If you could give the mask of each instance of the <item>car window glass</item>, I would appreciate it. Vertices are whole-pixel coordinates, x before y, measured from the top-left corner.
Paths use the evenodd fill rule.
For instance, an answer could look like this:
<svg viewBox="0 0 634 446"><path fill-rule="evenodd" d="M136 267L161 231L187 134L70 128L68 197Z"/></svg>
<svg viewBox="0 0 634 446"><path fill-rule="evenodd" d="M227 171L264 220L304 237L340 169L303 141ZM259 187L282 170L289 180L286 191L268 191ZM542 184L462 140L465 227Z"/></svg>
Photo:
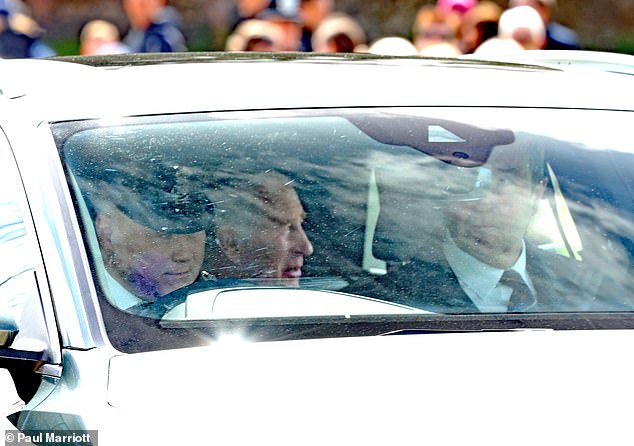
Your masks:
<svg viewBox="0 0 634 446"><path fill-rule="evenodd" d="M56 136L83 216L96 274L106 304L119 310L178 328L180 322L293 317L316 318L337 315L381 315L528 314L618 311L632 311L634 295L630 278L633 252L632 170L634 158L624 134L629 113L599 111L414 109L391 109L230 113L132 118L117 125L95 121L56 125Z"/></svg>

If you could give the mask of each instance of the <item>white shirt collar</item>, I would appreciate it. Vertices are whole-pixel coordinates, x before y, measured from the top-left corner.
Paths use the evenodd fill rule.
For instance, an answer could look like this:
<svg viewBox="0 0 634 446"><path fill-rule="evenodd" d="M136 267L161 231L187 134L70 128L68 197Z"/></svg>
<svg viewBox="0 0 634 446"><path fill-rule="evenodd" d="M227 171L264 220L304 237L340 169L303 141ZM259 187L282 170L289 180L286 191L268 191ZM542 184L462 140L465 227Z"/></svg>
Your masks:
<svg viewBox="0 0 634 446"><path fill-rule="evenodd" d="M108 289L107 296L106 296L111 303L118 308L126 310L138 304L143 302L143 300L133 294L124 287L105 269L106 286Z"/></svg>
<svg viewBox="0 0 634 446"><path fill-rule="evenodd" d="M459 248L450 236L446 236L443 248L446 259L468 297L472 300L478 309L483 312L503 312L507 311L511 291L502 292L497 285L505 271L484 263ZM515 264L508 268L517 271L527 284L533 293L534 289L526 270L526 251L524 242L522 242L522 250Z"/></svg>

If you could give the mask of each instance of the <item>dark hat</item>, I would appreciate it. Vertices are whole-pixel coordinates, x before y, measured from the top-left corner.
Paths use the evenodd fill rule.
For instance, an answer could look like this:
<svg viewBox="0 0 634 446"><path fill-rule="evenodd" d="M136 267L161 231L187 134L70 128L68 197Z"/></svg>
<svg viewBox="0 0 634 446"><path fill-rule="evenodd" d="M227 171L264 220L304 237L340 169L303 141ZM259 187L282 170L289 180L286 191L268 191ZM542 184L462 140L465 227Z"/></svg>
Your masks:
<svg viewBox="0 0 634 446"><path fill-rule="evenodd" d="M99 202L107 201L115 206L131 219L140 224L158 232L186 234L211 229L213 214L213 205L205 193L203 186L195 169L186 166L168 165L154 160L146 165L141 175L141 169L128 166L116 168L112 167L96 171L91 178L78 178L78 183L84 195L94 212L98 212Z"/></svg>

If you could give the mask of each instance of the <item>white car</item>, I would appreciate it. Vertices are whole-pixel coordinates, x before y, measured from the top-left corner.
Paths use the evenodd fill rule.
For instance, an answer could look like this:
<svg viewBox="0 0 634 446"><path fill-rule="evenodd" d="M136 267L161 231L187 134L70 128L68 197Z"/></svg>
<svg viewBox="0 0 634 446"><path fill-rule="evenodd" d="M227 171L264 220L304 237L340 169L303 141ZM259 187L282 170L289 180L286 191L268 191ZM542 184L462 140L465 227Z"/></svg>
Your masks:
<svg viewBox="0 0 634 446"><path fill-rule="evenodd" d="M7 397L16 412L8 416L22 442L71 444L376 445L394 444L481 445L629 444L632 437L628 405L634 398L634 359L628 346L634 343L634 144L634 79L627 74L496 62L348 55L192 53L0 61L0 367L8 370L24 407ZM514 283L501 281L512 269L520 278Z"/></svg>

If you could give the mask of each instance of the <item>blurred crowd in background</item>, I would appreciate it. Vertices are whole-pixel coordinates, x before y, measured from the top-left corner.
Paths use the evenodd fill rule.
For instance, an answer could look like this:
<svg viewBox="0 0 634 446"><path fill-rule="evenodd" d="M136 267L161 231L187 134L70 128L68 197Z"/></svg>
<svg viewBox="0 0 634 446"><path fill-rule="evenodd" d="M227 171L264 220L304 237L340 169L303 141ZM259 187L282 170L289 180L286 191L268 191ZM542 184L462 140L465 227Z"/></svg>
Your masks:
<svg viewBox="0 0 634 446"><path fill-rule="evenodd" d="M441 57L485 51L506 51L518 49L579 49L579 39L574 31L552 21L552 12L556 0L511 0L505 10L496 3L486 0L438 0L434 3L421 6L413 20L410 39L398 36L384 36L369 42L366 32L358 21L353 17L337 11L334 0L298 0L286 6L280 4L271 6L268 0L244 2L258 8L238 10L234 30L227 40L226 49L230 51L304 51L327 52L364 52L387 55L417 55Z"/></svg>
<svg viewBox="0 0 634 446"><path fill-rule="evenodd" d="M339 10L335 0L234 0L230 17L229 33L224 42L224 50L232 51L361 52L386 55L419 55L435 57L448 57L472 53L500 53L528 49L581 49L578 35L574 30L554 21L553 16L556 0L509 0L506 9L489 0L436 0L422 5L418 10L407 33L410 37L388 35L369 40L367 31L356 18ZM104 18L97 17L82 25L78 38L78 53L82 55L188 51L188 44L179 11L165 0L122 0L119 4L128 20L129 27L123 32L118 25ZM57 54L42 38L45 31L32 16L26 3L20 0L0 0L0 57L9 58L45 57Z"/></svg>

